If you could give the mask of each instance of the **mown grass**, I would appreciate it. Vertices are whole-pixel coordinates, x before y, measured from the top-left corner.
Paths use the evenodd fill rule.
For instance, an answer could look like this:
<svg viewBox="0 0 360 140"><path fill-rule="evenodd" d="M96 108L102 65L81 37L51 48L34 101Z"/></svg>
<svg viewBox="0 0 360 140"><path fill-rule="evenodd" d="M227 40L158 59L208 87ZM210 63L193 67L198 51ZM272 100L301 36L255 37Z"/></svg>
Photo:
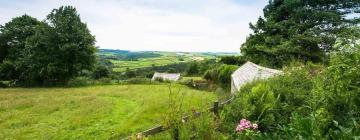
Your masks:
<svg viewBox="0 0 360 140"><path fill-rule="evenodd" d="M75 88L33 88L29 89L21 88L0 89L0 139L106 139L126 136L132 133L147 129L157 124L162 123L167 110L169 94L169 86L165 85L120 85L99 86ZM180 89L185 94L184 99L186 109L204 107L204 104L210 103L218 97L214 94L209 92L193 90L181 85L173 85L172 89L176 91Z"/></svg>

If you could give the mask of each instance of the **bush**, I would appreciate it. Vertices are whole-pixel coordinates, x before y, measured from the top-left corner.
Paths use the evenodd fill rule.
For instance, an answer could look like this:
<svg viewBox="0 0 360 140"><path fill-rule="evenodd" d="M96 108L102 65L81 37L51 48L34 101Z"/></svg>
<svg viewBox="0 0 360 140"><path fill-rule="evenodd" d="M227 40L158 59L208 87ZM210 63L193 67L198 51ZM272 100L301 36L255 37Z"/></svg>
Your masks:
<svg viewBox="0 0 360 140"><path fill-rule="evenodd" d="M96 81L100 82L97 84L111 84L112 83L112 79L110 78L101 78Z"/></svg>
<svg viewBox="0 0 360 140"><path fill-rule="evenodd" d="M221 63L229 65L239 65L239 66L245 63L246 63L246 59L244 57L240 56L222 56L224 57L220 57L220 63Z"/></svg>
<svg viewBox="0 0 360 140"><path fill-rule="evenodd" d="M177 72L176 69L173 68L169 68L167 71L167 73L176 73Z"/></svg>
<svg viewBox="0 0 360 140"><path fill-rule="evenodd" d="M355 50L334 52L330 62L330 66L326 68L312 64L293 66L286 68L284 75L265 80L256 81L246 85L239 91L235 99L222 113L222 120L224 125L222 130L230 134L235 139L241 137L233 132L234 127L241 118L246 118L252 121L259 123L259 130L262 132L251 137L253 138L264 139L268 138L285 139L353 139L359 134L360 128L359 124L360 118L360 92L359 75L360 67L360 52L356 48Z"/></svg>
<svg viewBox="0 0 360 140"><path fill-rule="evenodd" d="M107 66L100 65L96 67L93 73L94 80L95 79L99 79L103 78L110 77L111 73L111 69L106 67Z"/></svg>
<svg viewBox="0 0 360 140"><path fill-rule="evenodd" d="M199 67L197 62L192 62L194 63L190 63L186 71L186 74L192 76L190 75L195 75L199 74Z"/></svg>
<svg viewBox="0 0 360 140"><path fill-rule="evenodd" d="M80 86L84 86L92 84L93 80L87 77L77 77L69 81L68 86L78 87Z"/></svg>
<svg viewBox="0 0 360 140"><path fill-rule="evenodd" d="M0 88L4 88L9 86L8 85L0 81Z"/></svg>
<svg viewBox="0 0 360 140"><path fill-rule="evenodd" d="M136 77L136 73L128 68L126 68L125 75L127 78L132 78Z"/></svg>
<svg viewBox="0 0 360 140"><path fill-rule="evenodd" d="M219 85L225 89L229 89L231 84L231 74L239 67L235 65L229 65L221 64L223 65L218 65L209 70L204 74L203 78L212 83L215 83Z"/></svg>
<svg viewBox="0 0 360 140"><path fill-rule="evenodd" d="M157 77L153 80L160 82L164 82L164 79L160 77Z"/></svg>
<svg viewBox="0 0 360 140"><path fill-rule="evenodd" d="M242 87L235 99L223 112L223 120L225 124L224 130L231 132L238 121L243 118L249 119L250 121L259 123L259 130L263 132L273 132L280 131L278 127L280 125L285 125L290 123L293 112L297 112L300 115L306 116L311 113L311 109L306 106L310 105L309 101L311 101L311 93L315 83L312 80L314 77L311 72L321 68L310 65L299 69L290 69L286 70L285 74L268 80L255 81Z"/></svg>
<svg viewBox="0 0 360 140"><path fill-rule="evenodd" d="M182 84L192 88L204 90L208 88L208 85L207 81L203 80L198 80L188 79L184 81L179 82Z"/></svg>

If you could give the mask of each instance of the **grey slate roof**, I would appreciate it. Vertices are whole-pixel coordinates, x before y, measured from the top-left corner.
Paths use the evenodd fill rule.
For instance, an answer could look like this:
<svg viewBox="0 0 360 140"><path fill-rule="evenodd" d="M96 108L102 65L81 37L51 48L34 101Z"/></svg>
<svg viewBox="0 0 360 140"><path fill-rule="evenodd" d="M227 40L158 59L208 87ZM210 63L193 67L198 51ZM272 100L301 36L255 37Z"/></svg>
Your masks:
<svg viewBox="0 0 360 140"><path fill-rule="evenodd" d="M161 73L155 72L152 78L152 80L155 80L157 78L162 78L164 80L176 81L180 79L180 73Z"/></svg>
<svg viewBox="0 0 360 140"><path fill-rule="evenodd" d="M282 73L282 71L281 71L260 66L248 61L235 71L231 76L231 93L234 94L238 91L240 90L241 86L242 86L247 83L257 79L265 79Z"/></svg>

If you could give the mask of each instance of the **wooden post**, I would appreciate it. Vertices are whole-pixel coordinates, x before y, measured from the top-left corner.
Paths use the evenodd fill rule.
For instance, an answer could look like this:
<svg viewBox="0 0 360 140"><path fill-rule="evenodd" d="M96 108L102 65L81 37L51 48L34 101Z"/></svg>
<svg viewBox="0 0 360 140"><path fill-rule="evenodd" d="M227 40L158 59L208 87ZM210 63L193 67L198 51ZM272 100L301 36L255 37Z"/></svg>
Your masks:
<svg viewBox="0 0 360 140"><path fill-rule="evenodd" d="M216 100L213 104L213 111L216 116L219 117L219 102L217 101Z"/></svg>

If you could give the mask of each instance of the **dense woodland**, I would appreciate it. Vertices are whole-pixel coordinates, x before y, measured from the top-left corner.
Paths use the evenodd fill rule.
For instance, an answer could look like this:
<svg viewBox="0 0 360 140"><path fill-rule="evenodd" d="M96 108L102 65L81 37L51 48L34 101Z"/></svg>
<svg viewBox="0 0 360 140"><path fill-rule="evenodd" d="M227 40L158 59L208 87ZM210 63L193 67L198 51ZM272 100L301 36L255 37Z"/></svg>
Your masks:
<svg viewBox="0 0 360 140"><path fill-rule="evenodd" d="M224 56L213 59L151 67L132 70L128 69L124 72L112 72L113 65L109 60L116 60L135 61L141 58L157 57L159 54L148 52L141 52L135 53L117 50L99 50L94 46L95 38L81 19L75 8L70 6L64 6L53 10L42 22L28 15L16 17L4 25L0 26L0 81L8 81L7 86L50 86L59 85L63 86L72 85L81 86L91 84L87 81L96 80L102 84L127 82L127 84L147 83L155 71L161 72L178 73L188 76L201 77L205 80L197 80L182 81L182 84L195 88L196 82L207 84L205 90L211 91L222 90L228 91L230 87L230 76L236 69L247 61L253 62L260 65L283 70L284 74L265 80L258 80L246 85L237 93L233 102L224 108L219 117L208 112L187 124L182 125L180 116L184 113L177 110L180 106L168 106L174 108L167 119L170 131L166 132L174 139L324 139L359 139L360 129L360 20L359 16L360 10L360 0L270 0L267 6L263 9L265 17L259 17L256 23L250 23L250 28L254 31L248 37L245 43L241 45L239 56ZM117 55L96 55L97 51L101 52L108 51ZM244 121L246 119L253 123Z"/></svg>

